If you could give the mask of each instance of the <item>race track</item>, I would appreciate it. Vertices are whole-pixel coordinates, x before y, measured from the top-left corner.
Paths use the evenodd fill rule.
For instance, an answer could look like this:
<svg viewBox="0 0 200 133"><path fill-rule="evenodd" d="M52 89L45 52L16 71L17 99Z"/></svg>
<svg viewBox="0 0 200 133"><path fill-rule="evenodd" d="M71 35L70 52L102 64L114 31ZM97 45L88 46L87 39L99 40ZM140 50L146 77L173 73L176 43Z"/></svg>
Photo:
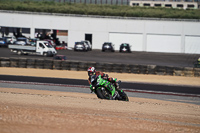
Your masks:
<svg viewBox="0 0 200 133"><path fill-rule="evenodd" d="M178 102L191 103L200 105L200 91L199 87L191 86L185 86L156 84L138 83L125 82L121 84L121 88L127 93L129 97L138 97L155 99L162 100L173 101ZM27 89L44 90L55 91L68 92L89 93L90 93L90 91L87 80L73 79L54 78L40 77L17 76L6 75L0 75L0 87L11 88L22 88Z"/></svg>

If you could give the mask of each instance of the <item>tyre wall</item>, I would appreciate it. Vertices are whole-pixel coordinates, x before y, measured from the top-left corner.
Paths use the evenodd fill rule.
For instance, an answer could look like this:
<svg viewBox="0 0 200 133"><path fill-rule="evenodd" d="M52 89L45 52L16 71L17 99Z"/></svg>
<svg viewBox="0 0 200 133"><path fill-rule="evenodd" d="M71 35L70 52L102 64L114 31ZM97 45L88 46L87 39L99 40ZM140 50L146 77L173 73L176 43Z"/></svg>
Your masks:
<svg viewBox="0 0 200 133"><path fill-rule="evenodd" d="M40 59L36 59L16 58L8 58L0 57L0 67L9 67L28 68L44 69L63 70L83 71L86 71L89 66L95 66L97 70L107 72L125 73L142 74L164 75L175 76L183 76L196 77L200 77L200 68L184 67L173 67L167 66L147 65L142 65L134 64L136 65L123 64L117 63L119 64L113 63L99 63L95 62L77 61L69 61L71 60L64 61L54 60Z"/></svg>

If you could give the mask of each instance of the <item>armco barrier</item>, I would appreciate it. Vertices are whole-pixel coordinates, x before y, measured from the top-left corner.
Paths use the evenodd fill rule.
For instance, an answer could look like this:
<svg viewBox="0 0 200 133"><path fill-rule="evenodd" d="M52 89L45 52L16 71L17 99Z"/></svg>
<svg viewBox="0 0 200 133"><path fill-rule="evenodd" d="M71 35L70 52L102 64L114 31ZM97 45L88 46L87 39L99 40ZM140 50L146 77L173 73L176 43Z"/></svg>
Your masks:
<svg viewBox="0 0 200 133"><path fill-rule="evenodd" d="M177 76L179 76L200 77L200 68L184 67L186 68L180 67L160 66L152 65L137 65L139 64L132 65L128 64L112 63L107 63L103 62L99 63L95 62L77 61L68 60L64 61L54 60L40 59L36 59L16 58L8 58L0 57L0 67L10 67L29 68L47 69L64 70L84 71L86 71L88 67L93 66L99 71L110 72L125 73L144 74L166 75Z"/></svg>

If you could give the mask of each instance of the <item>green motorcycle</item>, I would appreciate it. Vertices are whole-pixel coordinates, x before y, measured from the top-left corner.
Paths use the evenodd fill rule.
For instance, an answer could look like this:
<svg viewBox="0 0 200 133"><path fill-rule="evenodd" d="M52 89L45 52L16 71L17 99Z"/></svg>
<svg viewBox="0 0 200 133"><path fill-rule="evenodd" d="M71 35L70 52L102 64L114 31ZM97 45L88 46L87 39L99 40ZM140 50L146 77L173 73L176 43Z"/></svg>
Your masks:
<svg viewBox="0 0 200 133"><path fill-rule="evenodd" d="M97 97L101 99L116 100L129 101L127 94L122 90L120 89L116 89L115 85L114 85L108 81L102 78L101 75L92 75L91 78L91 83L90 88L92 93L93 91L97 96ZM121 82L118 82L119 86Z"/></svg>

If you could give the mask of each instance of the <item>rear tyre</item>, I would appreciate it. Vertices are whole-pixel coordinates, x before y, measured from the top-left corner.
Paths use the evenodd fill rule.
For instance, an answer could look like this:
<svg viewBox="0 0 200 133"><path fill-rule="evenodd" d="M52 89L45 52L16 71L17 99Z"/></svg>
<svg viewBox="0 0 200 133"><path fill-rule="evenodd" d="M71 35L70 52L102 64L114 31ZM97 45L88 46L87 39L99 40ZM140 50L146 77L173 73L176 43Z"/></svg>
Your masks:
<svg viewBox="0 0 200 133"><path fill-rule="evenodd" d="M122 92L118 92L120 96L122 99L120 100L125 101L129 101L129 99L126 93L124 91Z"/></svg>
<svg viewBox="0 0 200 133"><path fill-rule="evenodd" d="M47 52L43 53L43 56L47 57L47 53L45 53Z"/></svg>

